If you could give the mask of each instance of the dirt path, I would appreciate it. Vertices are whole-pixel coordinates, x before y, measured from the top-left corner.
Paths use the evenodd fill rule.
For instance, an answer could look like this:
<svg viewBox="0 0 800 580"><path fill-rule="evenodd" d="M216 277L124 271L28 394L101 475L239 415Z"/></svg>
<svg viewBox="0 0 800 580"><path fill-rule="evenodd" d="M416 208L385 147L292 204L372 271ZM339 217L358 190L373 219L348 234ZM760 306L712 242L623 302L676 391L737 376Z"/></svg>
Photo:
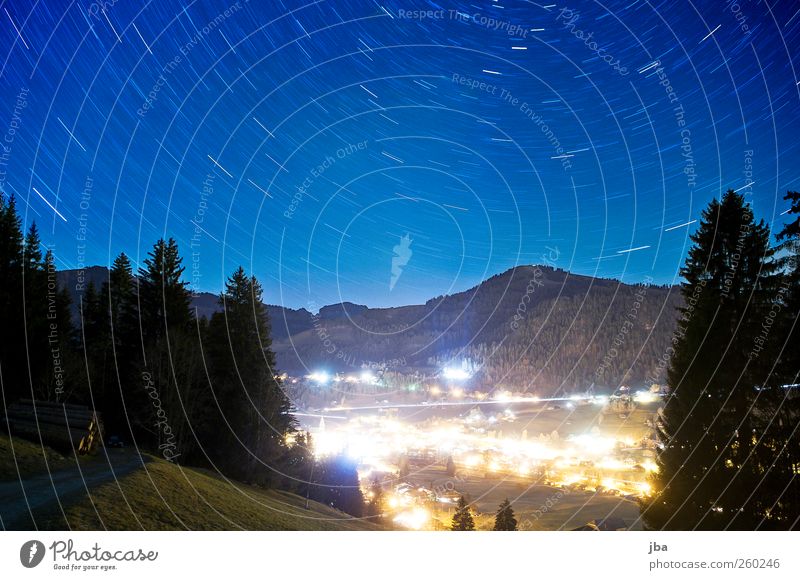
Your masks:
<svg viewBox="0 0 800 580"><path fill-rule="evenodd" d="M123 476L142 467L150 458L141 456L134 450L109 449L107 457L104 450L100 456L88 464L78 465L18 481L0 482L0 530L36 530L35 519L36 514L59 509L59 505L65 505L86 496L90 496L92 488Z"/></svg>

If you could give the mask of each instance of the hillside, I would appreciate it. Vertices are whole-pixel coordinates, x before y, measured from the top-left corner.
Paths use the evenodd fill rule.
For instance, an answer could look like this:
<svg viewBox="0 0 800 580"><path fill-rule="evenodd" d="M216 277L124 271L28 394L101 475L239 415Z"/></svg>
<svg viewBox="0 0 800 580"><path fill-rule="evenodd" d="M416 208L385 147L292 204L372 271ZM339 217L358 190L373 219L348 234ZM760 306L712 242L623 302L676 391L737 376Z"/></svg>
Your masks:
<svg viewBox="0 0 800 580"><path fill-rule="evenodd" d="M273 490L266 490L237 483L227 482L216 476L201 470L178 466L159 459L154 459L144 467L123 477L117 482L109 482L92 490L91 500L87 497L64 508L64 514L52 512L37 522L45 529L98 530L269 530L273 531L304 530L316 531L339 530L380 530L379 526L368 521L358 519L315 502L309 502L309 509L305 510L305 499L291 493Z"/></svg>
<svg viewBox="0 0 800 580"><path fill-rule="evenodd" d="M73 459L29 442L4 435L0 438L0 501L1 529L34 529L26 507L30 504L37 529L111 530L381 530L381 526L366 520L357 519L311 500L306 510L306 500L292 493L265 489L225 480L210 471L180 466L148 455L140 456L133 450L108 449L108 459L101 453L94 457L81 458L79 469ZM27 501L19 492L17 464L29 495L36 494L36 500ZM17 504L23 506L24 517L5 519ZM136 463L133 469L121 470L125 462ZM58 496L52 494L52 485L58 485ZM83 485L90 487L88 495ZM73 486L78 491L66 491ZM112 473L109 462L114 466Z"/></svg>
<svg viewBox="0 0 800 580"><path fill-rule="evenodd" d="M569 390L596 384L614 386L623 382L636 383L664 378L659 364L668 349L681 299L677 288L623 284L615 280L593 278L543 266L519 266L491 278L465 292L433 298L424 304L391 308L374 308L348 303L324 306L316 316L306 310L268 305L279 369L296 374L321 367L342 372L368 366L395 370L433 372L446 364L467 359L481 372L477 378L487 384L551 394L562 387ZM193 303L200 316L210 316L218 307L216 295L207 293L196 296ZM67 279L69 272L59 273Z"/></svg>
<svg viewBox="0 0 800 580"><path fill-rule="evenodd" d="M466 359L479 369L478 379L489 385L505 385L516 390L526 389L549 395L561 386L567 389L587 387L593 383L616 386L621 382L640 383L648 379L662 379L659 362L669 347L680 299L677 288L623 284L617 281L570 274L562 270L525 265L493 277L467 291L430 300L423 305L363 310L349 317L332 318L320 316L312 319L312 328L293 334L291 340L276 338L274 346L282 369L323 367L343 370L364 365L394 367L405 365L434 373L443 366ZM280 319L273 314L273 326L280 325Z"/></svg>

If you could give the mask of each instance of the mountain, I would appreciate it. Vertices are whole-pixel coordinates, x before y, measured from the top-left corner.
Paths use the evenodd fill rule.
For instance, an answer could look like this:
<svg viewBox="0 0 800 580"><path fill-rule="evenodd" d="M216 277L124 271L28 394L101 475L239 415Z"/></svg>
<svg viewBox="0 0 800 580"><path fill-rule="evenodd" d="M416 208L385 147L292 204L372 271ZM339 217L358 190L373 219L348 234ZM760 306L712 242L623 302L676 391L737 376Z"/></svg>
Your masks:
<svg viewBox="0 0 800 580"><path fill-rule="evenodd" d="M662 379L681 300L677 287L634 284L579 275L544 266L520 266L492 277L465 292L433 298L424 304L389 308L372 308L347 302L322 307L318 314L268 304L274 347L280 369L295 375L313 370L343 371L369 368L403 372L437 373L443 366L462 365L477 372L476 378L483 384L544 394L585 388L591 385L616 386L622 383L640 384ZM199 316L209 316L219 308L215 294L201 293L192 299ZM58 273L65 282L75 277L68 271Z"/></svg>
<svg viewBox="0 0 800 580"><path fill-rule="evenodd" d="M617 386L622 383L642 384L662 379L681 299L677 287L622 284L618 281L577 275L544 266L521 266L493 277L464 292L435 298L422 305L362 310L347 317L312 316L312 327L273 343L281 368L291 371L306 369L350 370L365 367L403 370L407 367L433 374L445 366L461 365L478 371L478 378L483 384L546 394L589 387L593 383L604 386ZM279 324L277 316L273 315L273 326Z"/></svg>

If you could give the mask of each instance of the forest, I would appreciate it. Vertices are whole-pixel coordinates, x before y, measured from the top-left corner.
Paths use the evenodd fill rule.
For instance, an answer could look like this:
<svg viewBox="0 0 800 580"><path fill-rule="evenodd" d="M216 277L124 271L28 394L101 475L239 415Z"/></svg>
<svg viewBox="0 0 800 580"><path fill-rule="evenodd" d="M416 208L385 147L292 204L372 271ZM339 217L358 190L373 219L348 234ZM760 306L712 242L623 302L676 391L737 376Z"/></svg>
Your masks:
<svg viewBox="0 0 800 580"><path fill-rule="evenodd" d="M271 345L269 316L263 303L261 284L240 267L231 274L218 298L219 308L210 316L196 316L184 276L184 264L175 239L158 239L136 273L124 252L116 257L106 279L98 288L91 280L75 305L67 288L58 284L53 251L45 250L35 223L24 234L14 198L0 198L0 307L0 378L2 382L2 415L5 419L7 406L21 399L85 405L101 414L105 436L115 436L133 446L179 464L207 467L231 479L271 488L284 489L360 516L363 504L354 465L340 456L315 462L308 434L300 431L292 413L292 405L280 382ZM2 428L10 427L4 418Z"/></svg>

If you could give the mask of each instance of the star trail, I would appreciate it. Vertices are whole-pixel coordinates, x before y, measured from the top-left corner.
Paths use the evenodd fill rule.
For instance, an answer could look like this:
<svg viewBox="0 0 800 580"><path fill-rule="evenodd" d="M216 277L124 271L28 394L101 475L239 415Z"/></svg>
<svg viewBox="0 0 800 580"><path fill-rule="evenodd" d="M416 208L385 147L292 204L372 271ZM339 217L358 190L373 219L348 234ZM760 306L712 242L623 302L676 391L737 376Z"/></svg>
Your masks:
<svg viewBox="0 0 800 580"><path fill-rule="evenodd" d="M295 308L344 301L380 306L420 303L438 295L463 290L516 265L539 263L557 247L558 268L585 275L674 284L703 206L729 188L744 192L756 215L777 230L784 222L784 192L800 187L798 135L800 5L793 1L649 1L540 3L518 0L477 2L329 1L43 1L2 1L0 27L2 99L0 103L0 190L16 197L26 227L35 220L60 269L109 264L123 250L139 265L156 239L170 235L178 240L192 290L219 292L225 277L240 264L264 281L266 301ZM399 246L404 253L401 277L392 273Z"/></svg>

